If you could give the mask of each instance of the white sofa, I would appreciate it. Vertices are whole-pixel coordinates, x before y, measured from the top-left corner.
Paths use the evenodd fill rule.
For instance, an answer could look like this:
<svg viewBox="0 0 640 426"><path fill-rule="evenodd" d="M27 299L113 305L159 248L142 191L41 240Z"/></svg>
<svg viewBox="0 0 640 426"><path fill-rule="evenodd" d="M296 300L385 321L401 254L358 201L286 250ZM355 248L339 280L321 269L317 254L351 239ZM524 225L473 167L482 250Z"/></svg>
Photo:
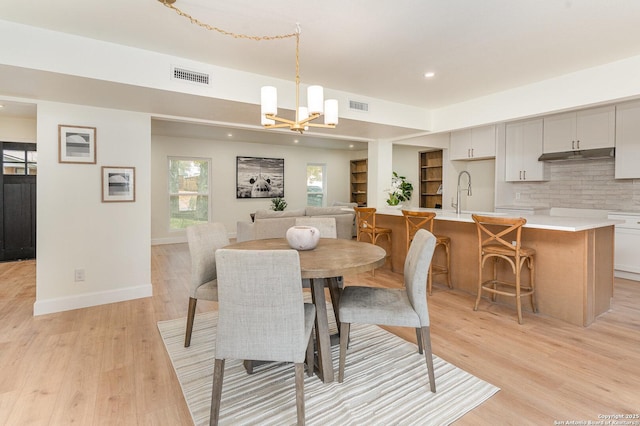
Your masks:
<svg viewBox="0 0 640 426"><path fill-rule="evenodd" d="M332 217L336 219L337 238L350 239L354 237L354 213L348 210L343 206L334 206L332 207L308 207L301 209L280 211L264 210L258 210L255 214L254 221L237 221L237 242L257 239L274 238L281 238L285 236L286 232L290 227L294 226L296 217L306 216L309 217Z"/></svg>

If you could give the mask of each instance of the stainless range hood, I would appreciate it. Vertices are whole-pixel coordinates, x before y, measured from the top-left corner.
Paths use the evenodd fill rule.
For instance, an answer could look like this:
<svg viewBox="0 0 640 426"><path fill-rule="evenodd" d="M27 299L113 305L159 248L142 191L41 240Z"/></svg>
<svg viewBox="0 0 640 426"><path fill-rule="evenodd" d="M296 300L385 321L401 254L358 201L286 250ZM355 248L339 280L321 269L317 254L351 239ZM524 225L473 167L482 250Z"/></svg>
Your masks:
<svg viewBox="0 0 640 426"><path fill-rule="evenodd" d="M582 160L595 159L605 159L614 158L615 154L615 148L600 148L596 149L549 153L542 154L538 159L538 161L544 161L548 162L559 161Z"/></svg>

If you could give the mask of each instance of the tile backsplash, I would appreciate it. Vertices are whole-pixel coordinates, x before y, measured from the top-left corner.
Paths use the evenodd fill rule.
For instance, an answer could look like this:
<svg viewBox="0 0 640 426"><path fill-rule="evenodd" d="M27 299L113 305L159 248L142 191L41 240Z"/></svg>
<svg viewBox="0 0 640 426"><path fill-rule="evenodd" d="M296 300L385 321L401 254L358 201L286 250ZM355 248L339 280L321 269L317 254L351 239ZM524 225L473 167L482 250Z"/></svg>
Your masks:
<svg viewBox="0 0 640 426"><path fill-rule="evenodd" d="M545 182L517 183L517 189L520 194L518 205L533 206L543 205L551 207L577 208L611 210L634 211L640 211L640 179L614 179L614 159L600 159L598 160L584 160L546 163L549 180Z"/></svg>

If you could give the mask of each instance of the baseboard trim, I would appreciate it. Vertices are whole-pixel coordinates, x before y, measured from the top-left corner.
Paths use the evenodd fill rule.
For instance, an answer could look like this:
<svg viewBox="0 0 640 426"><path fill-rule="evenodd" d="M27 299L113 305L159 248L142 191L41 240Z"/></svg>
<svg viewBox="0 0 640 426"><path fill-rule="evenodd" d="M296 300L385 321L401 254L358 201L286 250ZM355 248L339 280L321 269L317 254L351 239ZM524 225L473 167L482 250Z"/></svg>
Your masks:
<svg viewBox="0 0 640 426"><path fill-rule="evenodd" d="M151 245L158 245L171 244L186 243L187 241L186 235L181 235L179 236L173 237L157 238L153 238L151 241Z"/></svg>
<svg viewBox="0 0 640 426"><path fill-rule="evenodd" d="M83 294L45 300L37 300L34 304L34 316L42 315L83 308L113 303L148 297L152 297L152 284L143 285L113 290Z"/></svg>
<svg viewBox="0 0 640 426"><path fill-rule="evenodd" d="M629 272L617 270L614 271L614 276L620 278L637 281L640 281L640 274L636 273Z"/></svg>

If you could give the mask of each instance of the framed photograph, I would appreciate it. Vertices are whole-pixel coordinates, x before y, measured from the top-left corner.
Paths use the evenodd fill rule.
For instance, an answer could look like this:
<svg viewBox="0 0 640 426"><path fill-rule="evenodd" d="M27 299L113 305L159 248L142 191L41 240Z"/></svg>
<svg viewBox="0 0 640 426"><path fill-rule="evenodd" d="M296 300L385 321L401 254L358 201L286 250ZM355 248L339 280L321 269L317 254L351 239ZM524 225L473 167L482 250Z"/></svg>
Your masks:
<svg viewBox="0 0 640 426"><path fill-rule="evenodd" d="M96 164L96 127L59 125L59 163Z"/></svg>
<svg viewBox="0 0 640 426"><path fill-rule="evenodd" d="M135 167L102 166L102 202L135 202Z"/></svg>
<svg viewBox="0 0 640 426"><path fill-rule="evenodd" d="M236 198L269 198L284 197L284 159L255 157L242 157L238 156L236 167Z"/></svg>

